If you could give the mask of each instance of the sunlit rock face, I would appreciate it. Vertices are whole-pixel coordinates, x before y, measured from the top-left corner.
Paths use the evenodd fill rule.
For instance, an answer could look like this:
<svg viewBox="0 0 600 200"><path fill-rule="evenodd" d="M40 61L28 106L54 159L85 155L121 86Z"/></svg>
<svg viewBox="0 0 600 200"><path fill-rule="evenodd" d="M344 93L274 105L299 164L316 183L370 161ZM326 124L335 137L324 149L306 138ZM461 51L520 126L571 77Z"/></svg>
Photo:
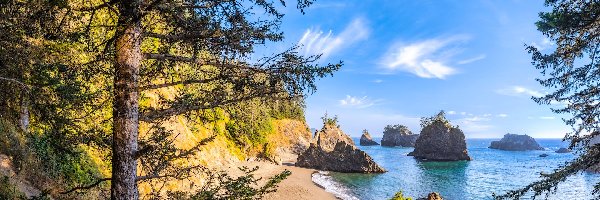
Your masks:
<svg viewBox="0 0 600 200"><path fill-rule="evenodd" d="M339 127L326 125L323 129L315 134L316 141L310 144L309 148L298 156L295 166L321 170L330 171L352 173L381 173L386 171L380 166L367 154L363 151L357 148L349 136L342 132Z"/></svg>
<svg viewBox="0 0 600 200"><path fill-rule="evenodd" d="M298 160L295 165L299 167L311 168L320 170L340 172L351 173L382 173L386 171L380 166L368 155L365 152L358 149L353 145L348 144L342 141L337 143L332 151L325 151L314 143L303 153L298 156Z"/></svg>

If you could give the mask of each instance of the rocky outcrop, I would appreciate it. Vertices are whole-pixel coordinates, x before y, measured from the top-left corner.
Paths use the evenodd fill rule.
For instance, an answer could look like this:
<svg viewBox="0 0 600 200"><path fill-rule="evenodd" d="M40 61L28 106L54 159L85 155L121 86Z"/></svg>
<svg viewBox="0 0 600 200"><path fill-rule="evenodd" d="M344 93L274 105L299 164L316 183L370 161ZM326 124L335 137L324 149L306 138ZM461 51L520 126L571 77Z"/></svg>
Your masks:
<svg viewBox="0 0 600 200"><path fill-rule="evenodd" d="M400 125L389 125L384 128L384 134L380 144L383 146L392 146L390 147L397 146L410 147L414 147L416 141L419 136L419 134L413 134L406 126Z"/></svg>
<svg viewBox="0 0 600 200"><path fill-rule="evenodd" d="M379 145L379 143L375 142L367 131L363 131L363 135L362 133L360 140L360 145L363 146L368 146Z"/></svg>
<svg viewBox="0 0 600 200"><path fill-rule="evenodd" d="M396 135L392 137L390 137L386 139L384 134L384 139L382 139L381 144L383 146L388 146L392 147L395 146L410 147L414 147L417 139L418 139L419 135L420 134L411 134L409 135Z"/></svg>
<svg viewBox="0 0 600 200"><path fill-rule="evenodd" d="M568 153L573 152L569 149L567 148L561 148L556 151L554 152L559 153Z"/></svg>
<svg viewBox="0 0 600 200"><path fill-rule="evenodd" d="M548 157L549 155L544 153L544 154L539 155L539 157Z"/></svg>
<svg viewBox="0 0 600 200"><path fill-rule="evenodd" d="M327 151L332 151L339 141L340 142L344 142L351 145L355 145L354 141L349 136L342 132L340 128L334 125L330 125L328 124L323 126L322 130L318 131L315 135L315 141L317 141L318 146Z"/></svg>
<svg viewBox="0 0 600 200"><path fill-rule="evenodd" d="M488 148L495 149L505 150L512 151L517 151L538 150L544 150L544 148L539 145L535 140L535 139L527 135L507 134L505 134L503 138L499 141L492 141L490 147Z"/></svg>
<svg viewBox="0 0 600 200"><path fill-rule="evenodd" d="M428 195L426 198L420 198L416 200L443 200L443 199L439 193L433 192L429 194Z"/></svg>
<svg viewBox="0 0 600 200"><path fill-rule="evenodd" d="M352 173L382 173L386 171L373 161L371 157L364 152L358 149L354 146L343 141L339 141L335 146L332 151L326 151L314 143L303 153L299 155L295 166L330 171Z"/></svg>
<svg viewBox="0 0 600 200"><path fill-rule="evenodd" d="M349 136L343 133L338 126L330 125L325 125L321 131L318 131L315 135L316 143L311 143L308 149L299 155L295 165L299 167L311 168L321 170L340 172L379 173L385 172L385 170L374 162L372 158L364 152L357 148Z"/></svg>
<svg viewBox="0 0 600 200"><path fill-rule="evenodd" d="M408 154L409 156L413 156L418 159L421 159L437 161L448 161L471 160L470 156L468 154L466 146L465 137L463 133L460 129L453 127L446 121L435 120L422 129L419 137L416 141L414 151Z"/></svg>

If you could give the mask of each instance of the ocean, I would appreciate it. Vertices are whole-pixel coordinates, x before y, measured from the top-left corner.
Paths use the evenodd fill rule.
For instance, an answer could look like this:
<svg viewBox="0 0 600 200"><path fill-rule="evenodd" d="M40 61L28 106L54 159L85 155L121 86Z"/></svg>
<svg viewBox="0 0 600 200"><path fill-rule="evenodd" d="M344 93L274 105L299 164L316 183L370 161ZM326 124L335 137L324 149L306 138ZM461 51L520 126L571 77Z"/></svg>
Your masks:
<svg viewBox="0 0 600 200"><path fill-rule="evenodd" d="M322 172L313 175L313 181L342 199L388 199L399 191L403 191L403 195L415 198L424 197L431 192L438 192L447 200L479 199L492 199L492 193L502 194L507 191L520 188L539 179L540 172L549 172L568 161L572 160L577 157L572 153L560 154L553 152L561 147L565 147L569 145L559 139L535 139L545 150L536 151L506 151L489 149L490 142L498 139L467 139L467 149L473 161L441 162L427 162L419 161L407 155L414 148L371 146L357 146L368 154L379 164L389 171L382 174L365 174ZM595 183L600 182L600 174L583 172L569 178L559 185L559 189L548 197L548 199L593 199L592 193ZM548 154L547 158L538 156L542 153ZM359 145L359 139L354 137L355 142ZM529 194L524 199L531 199ZM374 138L377 142L382 138Z"/></svg>

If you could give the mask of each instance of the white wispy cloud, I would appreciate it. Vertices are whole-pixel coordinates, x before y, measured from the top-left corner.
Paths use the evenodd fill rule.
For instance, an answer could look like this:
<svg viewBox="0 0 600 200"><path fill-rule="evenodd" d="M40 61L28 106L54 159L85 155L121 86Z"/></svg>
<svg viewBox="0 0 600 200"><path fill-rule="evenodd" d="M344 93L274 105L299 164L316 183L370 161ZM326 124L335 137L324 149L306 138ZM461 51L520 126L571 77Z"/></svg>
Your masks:
<svg viewBox="0 0 600 200"><path fill-rule="evenodd" d="M384 81L380 79L375 79L377 80L373 80L372 82L377 83L381 83Z"/></svg>
<svg viewBox="0 0 600 200"><path fill-rule="evenodd" d="M529 96L540 97L544 95L544 94L538 91L521 86L513 86L513 87L497 90L496 92L503 95L514 96Z"/></svg>
<svg viewBox="0 0 600 200"><path fill-rule="evenodd" d="M300 39L299 44L304 55L315 55L322 54L322 58L328 57L330 55L354 43L368 38L369 30L364 19L358 18L352 21L338 36L334 35L332 31L325 33L323 31L316 29L307 29L304 34L302 38Z"/></svg>
<svg viewBox="0 0 600 200"><path fill-rule="evenodd" d="M457 49L451 46L455 44L469 39L464 36L455 36L443 39L433 39L407 44L396 44L391 46L387 53L383 56L381 64L386 68L393 71L398 70L409 72L423 78L434 78L443 79L448 76L457 73L457 70L448 64L452 57L457 53Z"/></svg>
<svg viewBox="0 0 600 200"><path fill-rule="evenodd" d="M368 96L359 97L348 95L346 95L346 98L339 100L339 104L340 106L349 107L362 108L366 108L374 105L381 100L372 100L367 97Z"/></svg>
<svg viewBox="0 0 600 200"><path fill-rule="evenodd" d="M555 117L549 116L543 116L538 118L541 118L539 119L547 120L551 120L555 119Z"/></svg>
<svg viewBox="0 0 600 200"><path fill-rule="evenodd" d="M447 114L452 115L454 115L458 113L455 111L448 111Z"/></svg>
<svg viewBox="0 0 600 200"><path fill-rule="evenodd" d="M504 113L496 115L498 117L505 118L509 116L506 114L502 114Z"/></svg>
<svg viewBox="0 0 600 200"><path fill-rule="evenodd" d="M462 65L462 64L466 64L471 63L476 61L481 60L486 58L486 56L487 55L484 54L471 58L459 61L456 63Z"/></svg>

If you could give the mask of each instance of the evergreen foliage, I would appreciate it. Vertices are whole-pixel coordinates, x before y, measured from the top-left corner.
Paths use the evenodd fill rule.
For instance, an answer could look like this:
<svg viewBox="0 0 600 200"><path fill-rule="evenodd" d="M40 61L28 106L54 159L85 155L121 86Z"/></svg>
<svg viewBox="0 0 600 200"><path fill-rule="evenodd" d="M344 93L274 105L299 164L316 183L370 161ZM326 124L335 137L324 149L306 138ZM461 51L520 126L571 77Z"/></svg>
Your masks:
<svg viewBox="0 0 600 200"><path fill-rule="evenodd" d="M591 139L600 136L600 109L598 101L600 97L600 53L600 2L596 1L562 0L546 0L544 4L552 10L539 13L539 21L535 23L539 31L550 40L556 43L556 48L546 51L533 46L526 46L527 51L532 55L532 63L541 73L543 78L536 79L541 85L548 88L551 92L541 97L532 97L535 102L544 105L559 105L551 110L559 114L567 114L573 116L564 120L566 124L572 126L572 132L566 134L564 140L571 142L568 149L576 149L580 153L578 158L566 163L550 173L541 173L541 180L532 183L522 188L495 197L499 199L507 198L518 199L526 195L539 196L555 192L559 183L564 181L570 176L588 169L600 163L600 144L590 144ZM600 198L600 183L596 183L593 192L596 198Z"/></svg>
<svg viewBox="0 0 600 200"><path fill-rule="evenodd" d="M385 134L396 133L407 132L408 129L409 128L403 125L397 124L395 125L386 125L386 127L384 127L384 129L383 133Z"/></svg>
<svg viewBox="0 0 600 200"><path fill-rule="evenodd" d="M412 200L412 198L410 197L406 197L404 196L402 191L397 191L399 192L395 193L393 197L389 199L392 200Z"/></svg>
<svg viewBox="0 0 600 200"><path fill-rule="evenodd" d="M421 128L424 128L434 123L438 122L444 124L446 127L451 128L452 128L452 126L445 116L445 113L442 109L439 113L431 117L422 117L420 121Z"/></svg>
<svg viewBox="0 0 600 200"><path fill-rule="evenodd" d="M179 134L164 125L171 119L182 115L190 120L219 121L213 115L224 110L230 119L224 133L241 148L248 146L270 149L264 136L272 131L271 119L291 118L303 119L303 96L316 90L315 80L330 75L341 67L341 63L322 65L315 64L320 55L306 57L298 55L297 46L251 63L250 59L255 45L281 41L284 35L279 29L283 15L277 9L279 3L264 1L175 1L169 0L147 1L45 0L24 1L6 0L0 2L0 86L0 118L11 124L19 124L22 130L11 135L19 135L21 151L8 153L40 157L40 168L50 177L58 176L68 182L60 188L65 192L76 192L98 186L104 187L109 180L113 198L138 198L137 184L141 182L179 180L202 172L202 165L182 166L176 163L195 156L202 147L215 137L208 137L190 148L182 149L173 144ZM81 146L90 147L110 160L112 177L102 175ZM297 7L302 12L313 1L297 0Z"/></svg>

